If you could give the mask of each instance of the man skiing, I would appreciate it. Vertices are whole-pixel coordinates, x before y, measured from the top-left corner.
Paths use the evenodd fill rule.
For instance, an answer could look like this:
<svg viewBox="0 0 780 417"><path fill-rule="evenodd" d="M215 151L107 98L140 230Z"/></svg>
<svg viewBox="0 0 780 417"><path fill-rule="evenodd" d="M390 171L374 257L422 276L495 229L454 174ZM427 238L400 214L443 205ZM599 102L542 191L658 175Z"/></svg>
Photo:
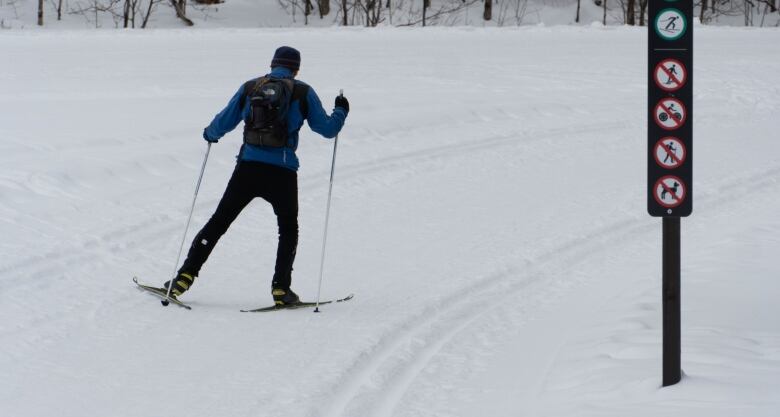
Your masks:
<svg viewBox="0 0 780 417"><path fill-rule="evenodd" d="M277 218L279 236L275 268L272 283L272 295L276 305L283 306L299 303L299 297L290 289L293 266L298 240L298 199L297 172L299 161L296 155L300 130L305 119L312 130L326 138L334 138L342 128L349 111L349 101L342 95L336 97L334 109L329 117L318 96L310 86L295 79L301 62L299 50L283 45L276 50L271 63L271 72L265 76L248 81L241 86L225 107L204 130L202 138L213 144L237 126L240 121L244 121L244 142L238 155L236 167L214 214L194 239L185 260L179 270L169 291L172 297L179 296L189 289L218 241L243 209L257 196L270 203ZM163 288L168 289L172 282L166 281Z"/></svg>

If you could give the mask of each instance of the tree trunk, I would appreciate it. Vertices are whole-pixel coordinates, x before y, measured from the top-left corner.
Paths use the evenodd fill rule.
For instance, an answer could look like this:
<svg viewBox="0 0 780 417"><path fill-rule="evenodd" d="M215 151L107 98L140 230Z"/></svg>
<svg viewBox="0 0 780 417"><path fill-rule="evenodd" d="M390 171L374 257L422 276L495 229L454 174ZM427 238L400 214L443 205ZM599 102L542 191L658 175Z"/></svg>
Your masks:
<svg viewBox="0 0 780 417"><path fill-rule="evenodd" d="M700 22L703 23L704 23L705 11L706 13L707 7L707 0L702 0L701 3L700 18Z"/></svg>
<svg viewBox="0 0 780 417"><path fill-rule="evenodd" d="M343 22L343 26L348 26L347 6L347 0L342 0L342 6Z"/></svg>
<svg viewBox="0 0 780 417"><path fill-rule="evenodd" d="M184 21L187 26L193 26L195 22L186 17L186 0L170 0L170 2L174 8L176 12L177 17Z"/></svg>
<svg viewBox="0 0 780 417"><path fill-rule="evenodd" d="M62 6L63 0L59 0L57 10L58 17L57 18L58 21L61 21L62 13Z"/></svg>
<svg viewBox="0 0 780 417"><path fill-rule="evenodd" d="M603 0L603 25L606 26L607 7L607 0Z"/></svg>
<svg viewBox="0 0 780 417"><path fill-rule="evenodd" d="M485 5L484 6L483 19L486 21L490 21L492 18L492 0L484 0Z"/></svg>
<svg viewBox="0 0 780 417"><path fill-rule="evenodd" d="M124 28L128 28L129 22L130 8L130 4L131 0L125 0L125 2L123 12L123 26Z"/></svg>
<svg viewBox="0 0 780 417"><path fill-rule="evenodd" d="M576 13L575 22L578 23L580 22L580 16L581 0L577 0L577 9Z"/></svg>
<svg viewBox="0 0 780 417"><path fill-rule="evenodd" d="M635 1L637 0L628 0L627 5L627 11L626 22L627 24L632 26L636 25L635 8Z"/></svg>
<svg viewBox="0 0 780 417"><path fill-rule="evenodd" d="M313 5L310 0L304 0L305 4L304 3L304 8L305 24L308 24L308 17L311 13L313 10Z"/></svg>
<svg viewBox="0 0 780 417"><path fill-rule="evenodd" d="M317 0L320 17L322 18L330 13L330 0Z"/></svg>
<svg viewBox="0 0 780 417"><path fill-rule="evenodd" d="M147 24L151 14L153 6L155 2L154 0L149 0L147 12L145 16L144 17L141 28L143 28L142 29L147 27Z"/></svg>
<svg viewBox="0 0 780 417"><path fill-rule="evenodd" d="M430 4L430 0L423 0L422 22L422 26L425 27L426 25L426 16L427 6L428 8Z"/></svg>
<svg viewBox="0 0 780 417"><path fill-rule="evenodd" d="M648 1L649 0L639 0L640 4L640 23L639 21L640 26L644 26L645 24L645 15L647 7Z"/></svg>
<svg viewBox="0 0 780 417"><path fill-rule="evenodd" d="M43 0L39 0L38 8L37 23L39 26L43 26L44 22L43 21L43 5L44 1Z"/></svg>

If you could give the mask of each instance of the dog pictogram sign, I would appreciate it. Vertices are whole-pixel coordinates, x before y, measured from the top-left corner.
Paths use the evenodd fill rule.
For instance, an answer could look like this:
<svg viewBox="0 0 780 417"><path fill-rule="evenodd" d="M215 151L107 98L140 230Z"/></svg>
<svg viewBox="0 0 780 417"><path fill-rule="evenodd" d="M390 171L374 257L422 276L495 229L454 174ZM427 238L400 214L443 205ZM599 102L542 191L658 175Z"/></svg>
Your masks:
<svg viewBox="0 0 780 417"><path fill-rule="evenodd" d="M674 59L665 59L656 66L654 73L654 79L657 86L661 89L667 92L673 92L678 90L684 86L687 79L687 70L683 64L678 60Z"/></svg>
<svg viewBox="0 0 780 417"><path fill-rule="evenodd" d="M685 123L686 117L686 110L684 104L679 100L675 98L664 98L657 103L654 110L654 118L657 125L665 130L674 130L680 128Z"/></svg>
<svg viewBox="0 0 780 417"><path fill-rule="evenodd" d="M686 196L686 187L684 183L680 178L671 175L660 178L655 185L655 199L660 205L666 208L673 208L682 204Z"/></svg>
<svg viewBox="0 0 780 417"><path fill-rule="evenodd" d="M678 138L669 136L663 138L656 143L654 150L654 156L656 161L659 166L668 169L674 169L680 167L686 159L686 148L683 142Z"/></svg>
<svg viewBox="0 0 780 417"><path fill-rule="evenodd" d="M673 41L679 39L685 34L688 24L684 14L680 10L672 8L667 8L657 13L655 21L655 30L659 37L667 41Z"/></svg>

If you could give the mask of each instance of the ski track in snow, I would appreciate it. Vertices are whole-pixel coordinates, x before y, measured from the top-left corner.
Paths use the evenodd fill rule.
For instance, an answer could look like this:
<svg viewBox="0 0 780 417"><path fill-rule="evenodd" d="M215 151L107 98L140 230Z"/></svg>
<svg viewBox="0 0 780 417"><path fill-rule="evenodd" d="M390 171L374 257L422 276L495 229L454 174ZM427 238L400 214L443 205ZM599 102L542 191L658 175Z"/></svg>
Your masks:
<svg viewBox="0 0 780 417"><path fill-rule="evenodd" d="M565 242L558 247L536 259L525 259L514 265L504 265L503 270L484 277L471 286L438 301L390 332L386 332L376 345L373 351L364 353L346 373L344 379L336 385L331 402L325 412L318 408L311 411L310 416L351 416L386 417L395 415L396 407L417 377L425 368L431 359L463 332L475 332L470 328L476 321L487 322L484 316L495 315L495 311L511 303L515 309L530 313L542 299L548 304L559 298L559 293L572 290L578 285L558 276L557 282L543 279L549 276L555 276L557 271L548 271L558 263L568 270L595 253L607 251L632 239L647 237L660 229L656 223L646 224L631 219L615 222L598 228L576 239ZM742 198L780 186L780 164L752 174L748 177L733 178L727 181L712 195L699 197L697 201L703 206L715 206L721 208ZM494 325L490 339L497 340L507 329L501 325ZM522 326L522 322L514 321L511 326Z"/></svg>

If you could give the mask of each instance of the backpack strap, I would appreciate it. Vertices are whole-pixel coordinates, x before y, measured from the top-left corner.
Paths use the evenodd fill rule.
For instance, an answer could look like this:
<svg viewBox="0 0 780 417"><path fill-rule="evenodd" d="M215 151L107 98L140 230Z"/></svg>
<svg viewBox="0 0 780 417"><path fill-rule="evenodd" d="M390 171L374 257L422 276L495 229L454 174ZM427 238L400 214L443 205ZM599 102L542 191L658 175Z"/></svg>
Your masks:
<svg viewBox="0 0 780 417"><path fill-rule="evenodd" d="M296 82L293 88L292 101L298 100L300 109L302 115L304 120L306 120L308 116L308 102L307 97L309 90L309 86L300 82Z"/></svg>
<svg viewBox="0 0 780 417"><path fill-rule="evenodd" d="M243 109L246 104L246 101L249 95L257 89L262 83L265 77L261 77L261 78L250 80L245 83L242 88L242 94L239 101L240 109Z"/></svg>

